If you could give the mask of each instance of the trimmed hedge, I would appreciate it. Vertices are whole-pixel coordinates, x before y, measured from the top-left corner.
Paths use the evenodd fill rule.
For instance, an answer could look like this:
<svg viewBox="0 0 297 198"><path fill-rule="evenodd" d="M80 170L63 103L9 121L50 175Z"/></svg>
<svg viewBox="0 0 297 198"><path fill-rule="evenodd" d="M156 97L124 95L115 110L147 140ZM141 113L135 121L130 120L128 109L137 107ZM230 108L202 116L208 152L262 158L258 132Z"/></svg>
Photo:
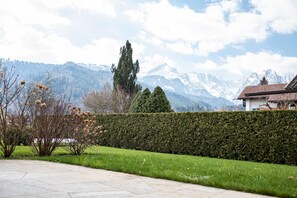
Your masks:
<svg viewBox="0 0 297 198"><path fill-rule="evenodd" d="M230 159L284 164L293 165L297 165L297 111L258 111L254 112L232 112L176 113L131 114L121 114L97 115L97 123L104 126L107 132L101 134L97 144L114 147L143 150L157 152L194 155Z"/></svg>

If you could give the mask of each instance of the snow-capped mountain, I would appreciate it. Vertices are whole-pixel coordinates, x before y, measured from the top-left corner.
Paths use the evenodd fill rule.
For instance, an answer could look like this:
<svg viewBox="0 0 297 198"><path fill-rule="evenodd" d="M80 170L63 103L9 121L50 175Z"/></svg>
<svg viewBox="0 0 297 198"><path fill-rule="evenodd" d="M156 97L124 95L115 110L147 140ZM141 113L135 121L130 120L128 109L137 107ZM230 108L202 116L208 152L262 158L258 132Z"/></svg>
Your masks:
<svg viewBox="0 0 297 198"><path fill-rule="evenodd" d="M175 68L170 66L166 64L163 64L154 68L146 74L146 76L139 78L139 82L145 87L152 88L159 85L163 88L167 95L170 93L175 93L183 96L192 102L199 104L203 106L202 102L206 103L215 108L226 106L235 105L231 101L226 99L226 97L222 97L223 93L217 93L217 90L214 90L214 87L219 84L221 80L212 75L206 74L200 74L192 72L188 74L180 74ZM175 101L173 97L172 100L173 106L175 106Z"/></svg>
<svg viewBox="0 0 297 198"><path fill-rule="evenodd" d="M235 83L218 78L215 76L210 74L204 73L200 73L190 72L189 74L185 74L183 75L184 79L184 83L188 84L188 86L192 87L196 87L198 88L207 90L207 92L213 96L217 97L221 97L227 99L233 103L233 99L232 95L237 88Z"/></svg>
<svg viewBox="0 0 297 198"><path fill-rule="evenodd" d="M295 74L289 73L288 73L283 76L282 76L278 74L274 71L270 69L266 70L265 70L258 74L254 72L254 73L251 74L246 78L239 80L239 86L237 91L234 96L238 96L241 92L246 86L254 85L258 85L259 84L261 79L264 77L267 79L269 84L276 84L283 83L287 83L293 79L294 75Z"/></svg>
<svg viewBox="0 0 297 198"><path fill-rule="evenodd" d="M284 77L283 77L279 75L274 71L273 71L270 69L262 71L260 74L254 73L253 73L247 78L243 80L245 80L242 85L242 86L255 85L259 84L261 78L262 79L265 75L265 77L268 81L269 84L274 84L283 83L285 81Z"/></svg>
<svg viewBox="0 0 297 198"><path fill-rule="evenodd" d="M261 73L253 73L245 78L236 81L226 80L219 78L214 75L209 74L205 73L199 73L193 72L181 74L174 68L168 65L160 65L148 72L146 76L138 80L145 84L152 84L154 85L159 84L164 85L163 89L184 95L204 97L207 98L216 98L217 100L224 99L228 100L231 103L223 102L219 105L225 106L235 104L239 104L240 102L233 99L236 99L240 93L246 86L259 84L260 80L264 75L270 84L282 83L286 83L290 81L294 76L294 74L288 73L286 75L282 76L278 74L274 71L270 69L262 71ZM206 102L212 103L212 105L217 106L211 102L207 99L203 99Z"/></svg>
<svg viewBox="0 0 297 198"><path fill-rule="evenodd" d="M166 64L162 64L149 71L146 75L139 78L138 81L144 88L148 87L151 91L157 86L161 86L164 90L173 108L177 109L208 110L231 106L239 104L239 101L234 100L244 88L249 85L258 85L261 79L264 75L270 84L277 83L285 83L290 81L296 74L287 74L282 76L271 70L267 70L260 73L253 73L245 78L235 82L222 79L210 74L193 72L180 74L177 69ZM16 71L22 79L29 81L41 81L49 76L51 77L53 86L58 94L66 93L72 96L71 100L76 104L82 104L82 98L87 92L101 89L106 82L112 84L112 74L109 66L68 62L64 64L51 64L35 63L20 61L13 61L1 59L0 60L4 66L14 66Z"/></svg>
<svg viewBox="0 0 297 198"><path fill-rule="evenodd" d="M103 65L90 64L78 63L77 65L87 68L94 71L110 71L111 68L109 66Z"/></svg>
<svg viewBox="0 0 297 198"><path fill-rule="evenodd" d="M210 98L227 99L227 100L225 105L232 105L233 101L234 92L236 92L238 88L235 83L229 81L225 81L213 75L204 73L197 73L193 72L181 74L174 68L168 65L160 65L148 72L146 76L139 79L140 83L156 85L159 84L164 85L162 88L166 90L185 95L197 96L202 97Z"/></svg>
<svg viewBox="0 0 297 198"><path fill-rule="evenodd" d="M167 80L168 79L172 79L179 78L179 74L176 69L176 68L170 66L166 64L161 64L163 65L160 65L149 71L146 75L147 76L165 76Z"/></svg>

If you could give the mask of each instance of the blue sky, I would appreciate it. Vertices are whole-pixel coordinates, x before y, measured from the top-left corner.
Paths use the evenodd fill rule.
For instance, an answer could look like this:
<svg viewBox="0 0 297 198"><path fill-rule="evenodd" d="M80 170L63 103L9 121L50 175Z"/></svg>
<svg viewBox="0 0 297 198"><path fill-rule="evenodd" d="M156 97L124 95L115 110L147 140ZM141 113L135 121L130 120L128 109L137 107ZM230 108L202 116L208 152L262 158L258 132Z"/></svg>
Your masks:
<svg viewBox="0 0 297 198"><path fill-rule="evenodd" d="M226 79L238 79L246 76L253 72L260 72L266 69L271 69L282 74L290 72L297 75L297 0L232 0L228 1L200 0L157 0L153 1L141 0L55 0L48 1L36 0L0 0L0 57L36 62L53 63L63 63L67 61L73 61L79 63L89 63L110 65L117 62L119 57L119 48L124 45L126 40L131 40L134 51L134 58L140 61L141 75L161 64L168 64L177 68L180 73L193 71L214 74Z"/></svg>

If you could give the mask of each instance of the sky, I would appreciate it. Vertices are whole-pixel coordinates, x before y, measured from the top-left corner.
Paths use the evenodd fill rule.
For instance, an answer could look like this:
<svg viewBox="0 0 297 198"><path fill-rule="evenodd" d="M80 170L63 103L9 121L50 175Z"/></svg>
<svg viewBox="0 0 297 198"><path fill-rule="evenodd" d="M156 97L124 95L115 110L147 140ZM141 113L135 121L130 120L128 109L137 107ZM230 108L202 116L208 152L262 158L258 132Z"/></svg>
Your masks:
<svg viewBox="0 0 297 198"><path fill-rule="evenodd" d="M118 62L120 47L124 45L127 39L131 42L133 49L133 60L138 59L140 64L140 75L144 75L148 71L161 64L167 64L176 68L180 73L195 72L209 73L227 79L239 79L248 75L252 72L261 72L269 68L280 74L289 73L297 74L297 0L225 0L221 1L213 0L52 0L48 1L40 0L0 0L0 57L9 59L36 62L62 64L70 60L77 63L111 65Z"/></svg>

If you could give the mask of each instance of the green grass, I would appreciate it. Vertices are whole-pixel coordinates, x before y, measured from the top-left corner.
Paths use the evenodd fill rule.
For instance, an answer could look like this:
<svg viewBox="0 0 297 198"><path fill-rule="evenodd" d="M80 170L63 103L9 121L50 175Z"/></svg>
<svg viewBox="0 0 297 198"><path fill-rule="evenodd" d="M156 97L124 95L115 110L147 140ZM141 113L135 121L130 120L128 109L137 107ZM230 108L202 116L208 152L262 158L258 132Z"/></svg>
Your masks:
<svg viewBox="0 0 297 198"><path fill-rule="evenodd" d="M168 179L172 180L222 188L261 194L284 197L297 197L297 166L280 165L272 164L249 162L232 160L216 159L212 158L191 156L167 154L156 153L140 151L95 146L88 149L86 154L79 156L67 155L67 152L60 148L55 152L53 156L47 157L37 157L33 155L29 147L18 147L12 158L25 159L30 159L50 161L104 169L129 173L151 177Z"/></svg>

